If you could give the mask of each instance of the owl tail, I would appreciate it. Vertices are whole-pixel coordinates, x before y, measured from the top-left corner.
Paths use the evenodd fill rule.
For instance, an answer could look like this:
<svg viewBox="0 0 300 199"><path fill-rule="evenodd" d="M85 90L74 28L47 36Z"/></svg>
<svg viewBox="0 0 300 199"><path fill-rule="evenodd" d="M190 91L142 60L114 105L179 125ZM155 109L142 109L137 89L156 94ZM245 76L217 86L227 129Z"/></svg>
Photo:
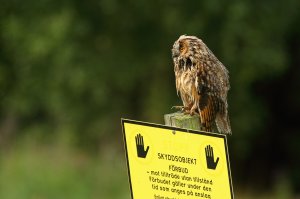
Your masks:
<svg viewBox="0 0 300 199"><path fill-rule="evenodd" d="M216 120L216 125L218 129L219 132L222 133L231 135L232 134L231 129L230 123L227 111L225 111L225 113L221 114L223 113L218 113L216 116L215 122Z"/></svg>

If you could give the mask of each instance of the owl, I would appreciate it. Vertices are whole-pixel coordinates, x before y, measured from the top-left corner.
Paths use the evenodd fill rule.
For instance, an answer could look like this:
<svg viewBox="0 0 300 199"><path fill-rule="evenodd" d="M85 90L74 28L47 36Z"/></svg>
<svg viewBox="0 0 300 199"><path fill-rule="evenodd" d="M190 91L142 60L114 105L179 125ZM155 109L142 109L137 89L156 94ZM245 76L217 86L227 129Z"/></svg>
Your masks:
<svg viewBox="0 0 300 199"><path fill-rule="evenodd" d="M230 87L229 82L229 76L228 71L225 67L216 57L205 44L202 40L194 36L181 35L175 42L172 49L172 56L174 64L174 68L177 94L180 96L184 106L178 106L175 108L179 108L187 114L193 115L194 114L199 114L202 130L211 132L214 124L215 123L219 132L226 134L231 134L231 129L228 114L227 93Z"/></svg>

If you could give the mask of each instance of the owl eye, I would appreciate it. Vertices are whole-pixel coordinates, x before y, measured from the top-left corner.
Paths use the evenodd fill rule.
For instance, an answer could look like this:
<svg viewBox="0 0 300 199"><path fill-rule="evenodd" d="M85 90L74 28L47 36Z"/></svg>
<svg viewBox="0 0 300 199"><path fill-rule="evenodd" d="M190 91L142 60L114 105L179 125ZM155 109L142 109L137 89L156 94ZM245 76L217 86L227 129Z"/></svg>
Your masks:
<svg viewBox="0 0 300 199"><path fill-rule="evenodd" d="M181 44L180 42L179 47L180 52L182 52L184 49L184 47L182 43Z"/></svg>

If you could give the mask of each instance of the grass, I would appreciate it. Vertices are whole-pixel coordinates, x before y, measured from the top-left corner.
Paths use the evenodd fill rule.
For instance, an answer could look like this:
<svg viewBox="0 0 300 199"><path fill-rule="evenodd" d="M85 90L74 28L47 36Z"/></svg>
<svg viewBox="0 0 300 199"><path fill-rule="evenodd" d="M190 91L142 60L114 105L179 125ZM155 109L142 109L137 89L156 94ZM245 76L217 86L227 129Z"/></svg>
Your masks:
<svg viewBox="0 0 300 199"><path fill-rule="evenodd" d="M71 148L58 145L58 146L25 145L6 151L2 151L0 159L0 199L61 199L95 199L103 198L112 199L129 199L130 195L127 177L126 165L123 156L112 154L114 156L94 156Z"/></svg>

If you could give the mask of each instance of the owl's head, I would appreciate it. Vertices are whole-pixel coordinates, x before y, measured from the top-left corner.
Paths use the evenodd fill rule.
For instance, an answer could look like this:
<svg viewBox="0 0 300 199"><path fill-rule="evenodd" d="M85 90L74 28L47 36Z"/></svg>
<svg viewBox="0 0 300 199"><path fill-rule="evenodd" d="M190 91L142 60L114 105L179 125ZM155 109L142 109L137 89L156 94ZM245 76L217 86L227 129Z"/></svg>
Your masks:
<svg viewBox="0 0 300 199"><path fill-rule="evenodd" d="M190 55L195 53L195 51L199 49L201 44L203 43L201 39L200 39L195 36L193 36L181 35L174 43L172 50L172 57L175 58L180 56L183 57L187 57Z"/></svg>
<svg viewBox="0 0 300 199"><path fill-rule="evenodd" d="M181 35L178 40L176 40L173 46L172 51L172 55L175 66L177 66L180 68L185 68L183 69L189 68L199 60L202 49L204 46L202 45L206 45L202 42L202 40L194 36Z"/></svg>

